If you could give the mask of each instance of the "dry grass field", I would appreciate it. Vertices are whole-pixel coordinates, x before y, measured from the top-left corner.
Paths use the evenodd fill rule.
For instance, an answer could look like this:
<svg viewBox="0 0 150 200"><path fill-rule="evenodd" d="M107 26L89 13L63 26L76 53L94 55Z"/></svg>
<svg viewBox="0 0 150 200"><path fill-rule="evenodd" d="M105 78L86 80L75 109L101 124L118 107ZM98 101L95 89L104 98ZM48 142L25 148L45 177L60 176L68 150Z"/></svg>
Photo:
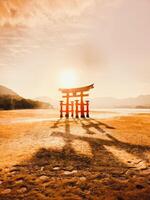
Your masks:
<svg viewBox="0 0 150 200"><path fill-rule="evenodd" d="M54 118L57 116L53 113L49 114L47 111L39 113L29 111L0 111L1 122L0 129L0 200L60 200L115 200L150 200L150 114L139 114L106 119L79 119L59 120L54 119L49 121L28 121L24 122L18 119L37 118ZM19 121L9 123L15 119Z"/></svg>

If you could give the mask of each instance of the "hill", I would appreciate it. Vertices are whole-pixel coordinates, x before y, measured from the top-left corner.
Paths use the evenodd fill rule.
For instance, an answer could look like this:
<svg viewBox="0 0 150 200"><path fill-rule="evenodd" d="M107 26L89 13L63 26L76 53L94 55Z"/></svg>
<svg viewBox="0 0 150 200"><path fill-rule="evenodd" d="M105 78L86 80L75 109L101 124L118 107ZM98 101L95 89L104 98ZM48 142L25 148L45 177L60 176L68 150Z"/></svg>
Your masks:
<svg viewBox="0 0 150 200"><path fill-rule="evenodd" d="M17 98L21 98L17 93L10 89L4 86L0 85L0 96L12 96Z"/></svg>
<svg viewBox="0 0 150 200"><path fill-rule="evenodd" d="M48 103L43 102L41 101L37 101L29 99L24 98L18 95L17 93L10 89L6 87L1 85L0 88L0 110L4 110L21 109L31 109L44 108L42 109L48 108L52 108L50 104Z"/></svg>

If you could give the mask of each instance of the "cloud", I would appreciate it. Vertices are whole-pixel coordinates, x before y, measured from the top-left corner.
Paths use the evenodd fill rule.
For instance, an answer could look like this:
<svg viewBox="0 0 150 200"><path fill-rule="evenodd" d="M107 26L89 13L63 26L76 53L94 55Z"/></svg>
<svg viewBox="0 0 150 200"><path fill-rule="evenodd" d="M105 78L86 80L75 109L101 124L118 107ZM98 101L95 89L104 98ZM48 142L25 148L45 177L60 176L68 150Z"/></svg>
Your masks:
<svg viewBox="0 0 150 200"><path fill-rule="evenodd" d="M94 3L94 0L71 0L73 1L67 0L53 0L55 1L47 0L1 0L0 3L0 24L1 26L6 25L24 25L26 26L49 21L53 21L53 22L61 19L62 20L71 18L78 17L83 14L85 10L89 10Z"/></svg>
<svg viewBox="0 0 150 200"><path fill-rule="evenodd" d="M96 12L98 11L97 8L106 6L111 7L117 4L123 0L68 0L0 0L0 26L8 25L13 26L19 25L24 26L31 26L39 24L48 23L46 22L52 23L56 23L62 21L60 22L66 23L66 21L71 21L75 22L76 20L77 19L82 18L87 19Z"/></svg>
<svg viewBox="0 0 150 200"><path fill-rule="evenodd" d="M55 51L63 57L62 54L67 54L66 60L77 60L82 61L81 65L85 65L90 66L91 64L100 65L102 61L101 49L99 53L99 49L93 44L93 37L95 37L95 28L93 31L93 26L96 26L97 14L101 15L100 9L104 9L104 7L109 7L116 6L120 0L51 0L0 0L0 26L1 30L0 41L0 46L2 50L0 53L1 61L9 66L13 63L19 66L18 63L22 63L25 58L30 56L33 57L40 54L42 61L46 59L45 56L51 54ZM90 33L94 31L94 35L91 39Z"/></svg>

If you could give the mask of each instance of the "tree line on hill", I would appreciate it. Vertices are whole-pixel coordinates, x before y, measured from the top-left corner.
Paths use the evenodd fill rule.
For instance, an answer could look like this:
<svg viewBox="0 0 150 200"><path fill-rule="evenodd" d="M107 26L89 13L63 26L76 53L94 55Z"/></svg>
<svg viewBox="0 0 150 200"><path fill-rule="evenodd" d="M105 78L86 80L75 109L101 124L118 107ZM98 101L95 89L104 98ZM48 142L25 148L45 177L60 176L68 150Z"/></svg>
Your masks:
<svg viewBox="0 0 150 200"><path fill-rule="evenodd" d="M18 98L7 95L3 96L0 96L0 108L1 110L5 110L22 109L32 109L42 108L44 109L49 108L52 106L48 103L43 102L39 101L35 101L30 99L20 98Z"/></svg>

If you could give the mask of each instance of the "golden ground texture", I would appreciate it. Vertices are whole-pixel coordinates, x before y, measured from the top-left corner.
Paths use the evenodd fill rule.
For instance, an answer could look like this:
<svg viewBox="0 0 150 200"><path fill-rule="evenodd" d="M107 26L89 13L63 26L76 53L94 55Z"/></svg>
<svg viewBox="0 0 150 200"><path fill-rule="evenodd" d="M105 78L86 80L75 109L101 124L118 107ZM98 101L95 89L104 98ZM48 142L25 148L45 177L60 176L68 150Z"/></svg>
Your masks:
<svg viewBox="0 0 150 200"><path fill-rule="evenodd" d="M50 114L43 113L38 115L28 111L21 111L21 113L16 111L1 111L0 114L1 121L5 121L5 123L1 123L0 132L0 200L8 199L9 200L54 200L99 200L103 199L108 200L150 200L150 114L140 114L129 116L125 116L108 119L75 119L32 122L9 123L8 120L30 117L34 118L39 117L50 117ZM56 117L52 113L51 117Z"/></svg>

